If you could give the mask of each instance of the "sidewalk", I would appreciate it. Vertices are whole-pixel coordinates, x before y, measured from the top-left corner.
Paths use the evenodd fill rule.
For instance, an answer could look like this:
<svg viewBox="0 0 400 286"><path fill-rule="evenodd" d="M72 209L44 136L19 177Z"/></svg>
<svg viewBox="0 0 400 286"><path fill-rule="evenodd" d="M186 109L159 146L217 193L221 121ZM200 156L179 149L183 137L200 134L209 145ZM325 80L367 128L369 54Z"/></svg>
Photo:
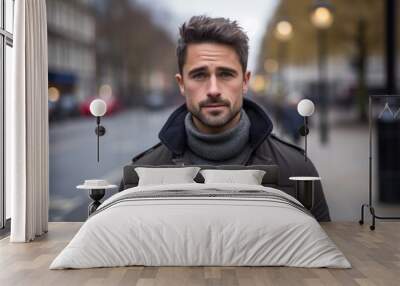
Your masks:
<svg viewBox="0 0 400 286"><path fill-rule="evenodd" d="M330 211L331 217L333 221L358 221L360 218L360 208L363 203L368 203L369 165L369 132L368 125L357 124L351 115L345 116L342 113L332 112L330 119L332 123L329 135L329 142L324 146L320 144L319 137L318 123L310 131L308 139L308 154L319 172ZM377 214L387 216L400 216L400 205L390 206L377 202L377 188L373 186L373 199ZM377 175L374 167L373 169L373 179L374 186L377 182ZM369 214L364 217L369 221L370 216ZM315 117L314 124L318 122L318 117ZM377 156L373 154L374 160Z"/></svg>

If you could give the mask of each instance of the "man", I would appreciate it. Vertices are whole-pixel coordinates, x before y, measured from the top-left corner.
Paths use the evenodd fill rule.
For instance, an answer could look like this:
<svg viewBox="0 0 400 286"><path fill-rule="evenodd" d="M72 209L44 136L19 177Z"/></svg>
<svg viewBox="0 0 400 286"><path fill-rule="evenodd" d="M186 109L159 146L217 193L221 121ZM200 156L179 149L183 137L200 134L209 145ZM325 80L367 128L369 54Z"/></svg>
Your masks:
<svg viewBox="0 0 400 286"><path fill-rule="evenodd" d="M305 163L302 149L281 140L271 133L273 126L268 116L260 106L244 97L247 92L251 73L247 70L248 48L248 38L236 22L221 18L211 18L204 16L195 16L181 26L177 52L179 72L176 78L181 93L185 98L186 102L172 113L159 134L160 143L133 158L133 164L150 165L182 165L203 164L222 165L233 164L237 165L278 164L280 174L278 188L293 195L295 191L294 183L288 180L289 176L319 176L310 159ZM315 188L315 206L311 212L320 221L330 221L329 212L320 182L317 182ZM120 191L124 189L124 182L121 181Z"/></svg>

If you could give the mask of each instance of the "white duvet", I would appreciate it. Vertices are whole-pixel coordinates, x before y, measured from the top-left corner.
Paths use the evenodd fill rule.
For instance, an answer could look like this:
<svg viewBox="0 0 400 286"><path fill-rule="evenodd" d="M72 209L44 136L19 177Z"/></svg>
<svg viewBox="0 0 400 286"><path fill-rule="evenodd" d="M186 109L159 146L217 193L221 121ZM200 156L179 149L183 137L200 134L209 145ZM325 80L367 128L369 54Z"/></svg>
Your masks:
<svg viewBox="0 0 400 286"><path fill-rule="evenodd" d="M121 198L147 191L187 190L207 193L207 191L233 191L246 190L263 191L281 196L293 202L301 204L292 197L277 189L253 185L223 184L192 184L141 186L128 189L111 197L100 206L97 213L89 218L71 241L50 265L50 269L106 267L135 265L156 266L276 266L349 268L352 266L312 216L291 205L278 200L265 200L261 198L243 197L197 197L145 198L129 200L121 200Z"/></svg>

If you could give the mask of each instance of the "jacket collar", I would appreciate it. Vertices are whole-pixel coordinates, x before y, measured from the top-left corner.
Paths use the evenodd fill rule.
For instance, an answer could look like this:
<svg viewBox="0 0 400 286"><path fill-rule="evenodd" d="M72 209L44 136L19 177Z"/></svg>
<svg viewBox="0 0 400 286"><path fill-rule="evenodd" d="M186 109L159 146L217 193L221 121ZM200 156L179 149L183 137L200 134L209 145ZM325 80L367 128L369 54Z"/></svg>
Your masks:
<svg viewBox="0 0 400 286"><path fill-rule="evenodd" d="M171 114L159 133L159 140L174 154L182 156L186 148L186 134L184 120L188 111L184 103ZM271 132L273 128L273 124L263 108L251 100L244 98L242 107L246 112L251 122L249 143L252 150L256 149L265 139Z"/></svg>

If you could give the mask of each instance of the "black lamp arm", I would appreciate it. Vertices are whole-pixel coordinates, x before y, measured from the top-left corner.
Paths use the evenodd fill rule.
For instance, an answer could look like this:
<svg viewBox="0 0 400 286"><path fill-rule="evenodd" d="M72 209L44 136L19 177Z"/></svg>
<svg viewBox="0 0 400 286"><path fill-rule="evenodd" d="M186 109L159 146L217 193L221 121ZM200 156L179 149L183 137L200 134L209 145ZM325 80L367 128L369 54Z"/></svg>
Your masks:
<svg viewBox="0 0 400 286"><path fill-rule="evenodd" d="M305 116L304 118L305 134L305 150L304 155L306 163L307 161L307 136L309 132L308 131L308 116Z"/></svg>
<svg viewBox="0 0 400 286"><path fill-rule="evenodd" d="M101 118L102 117L98 116L96 118L97 125L95 131L96 136L97 134L97 162L99 162L99 137L104 135L106 131L105 127L101 125L100 124Z"/></svg>

